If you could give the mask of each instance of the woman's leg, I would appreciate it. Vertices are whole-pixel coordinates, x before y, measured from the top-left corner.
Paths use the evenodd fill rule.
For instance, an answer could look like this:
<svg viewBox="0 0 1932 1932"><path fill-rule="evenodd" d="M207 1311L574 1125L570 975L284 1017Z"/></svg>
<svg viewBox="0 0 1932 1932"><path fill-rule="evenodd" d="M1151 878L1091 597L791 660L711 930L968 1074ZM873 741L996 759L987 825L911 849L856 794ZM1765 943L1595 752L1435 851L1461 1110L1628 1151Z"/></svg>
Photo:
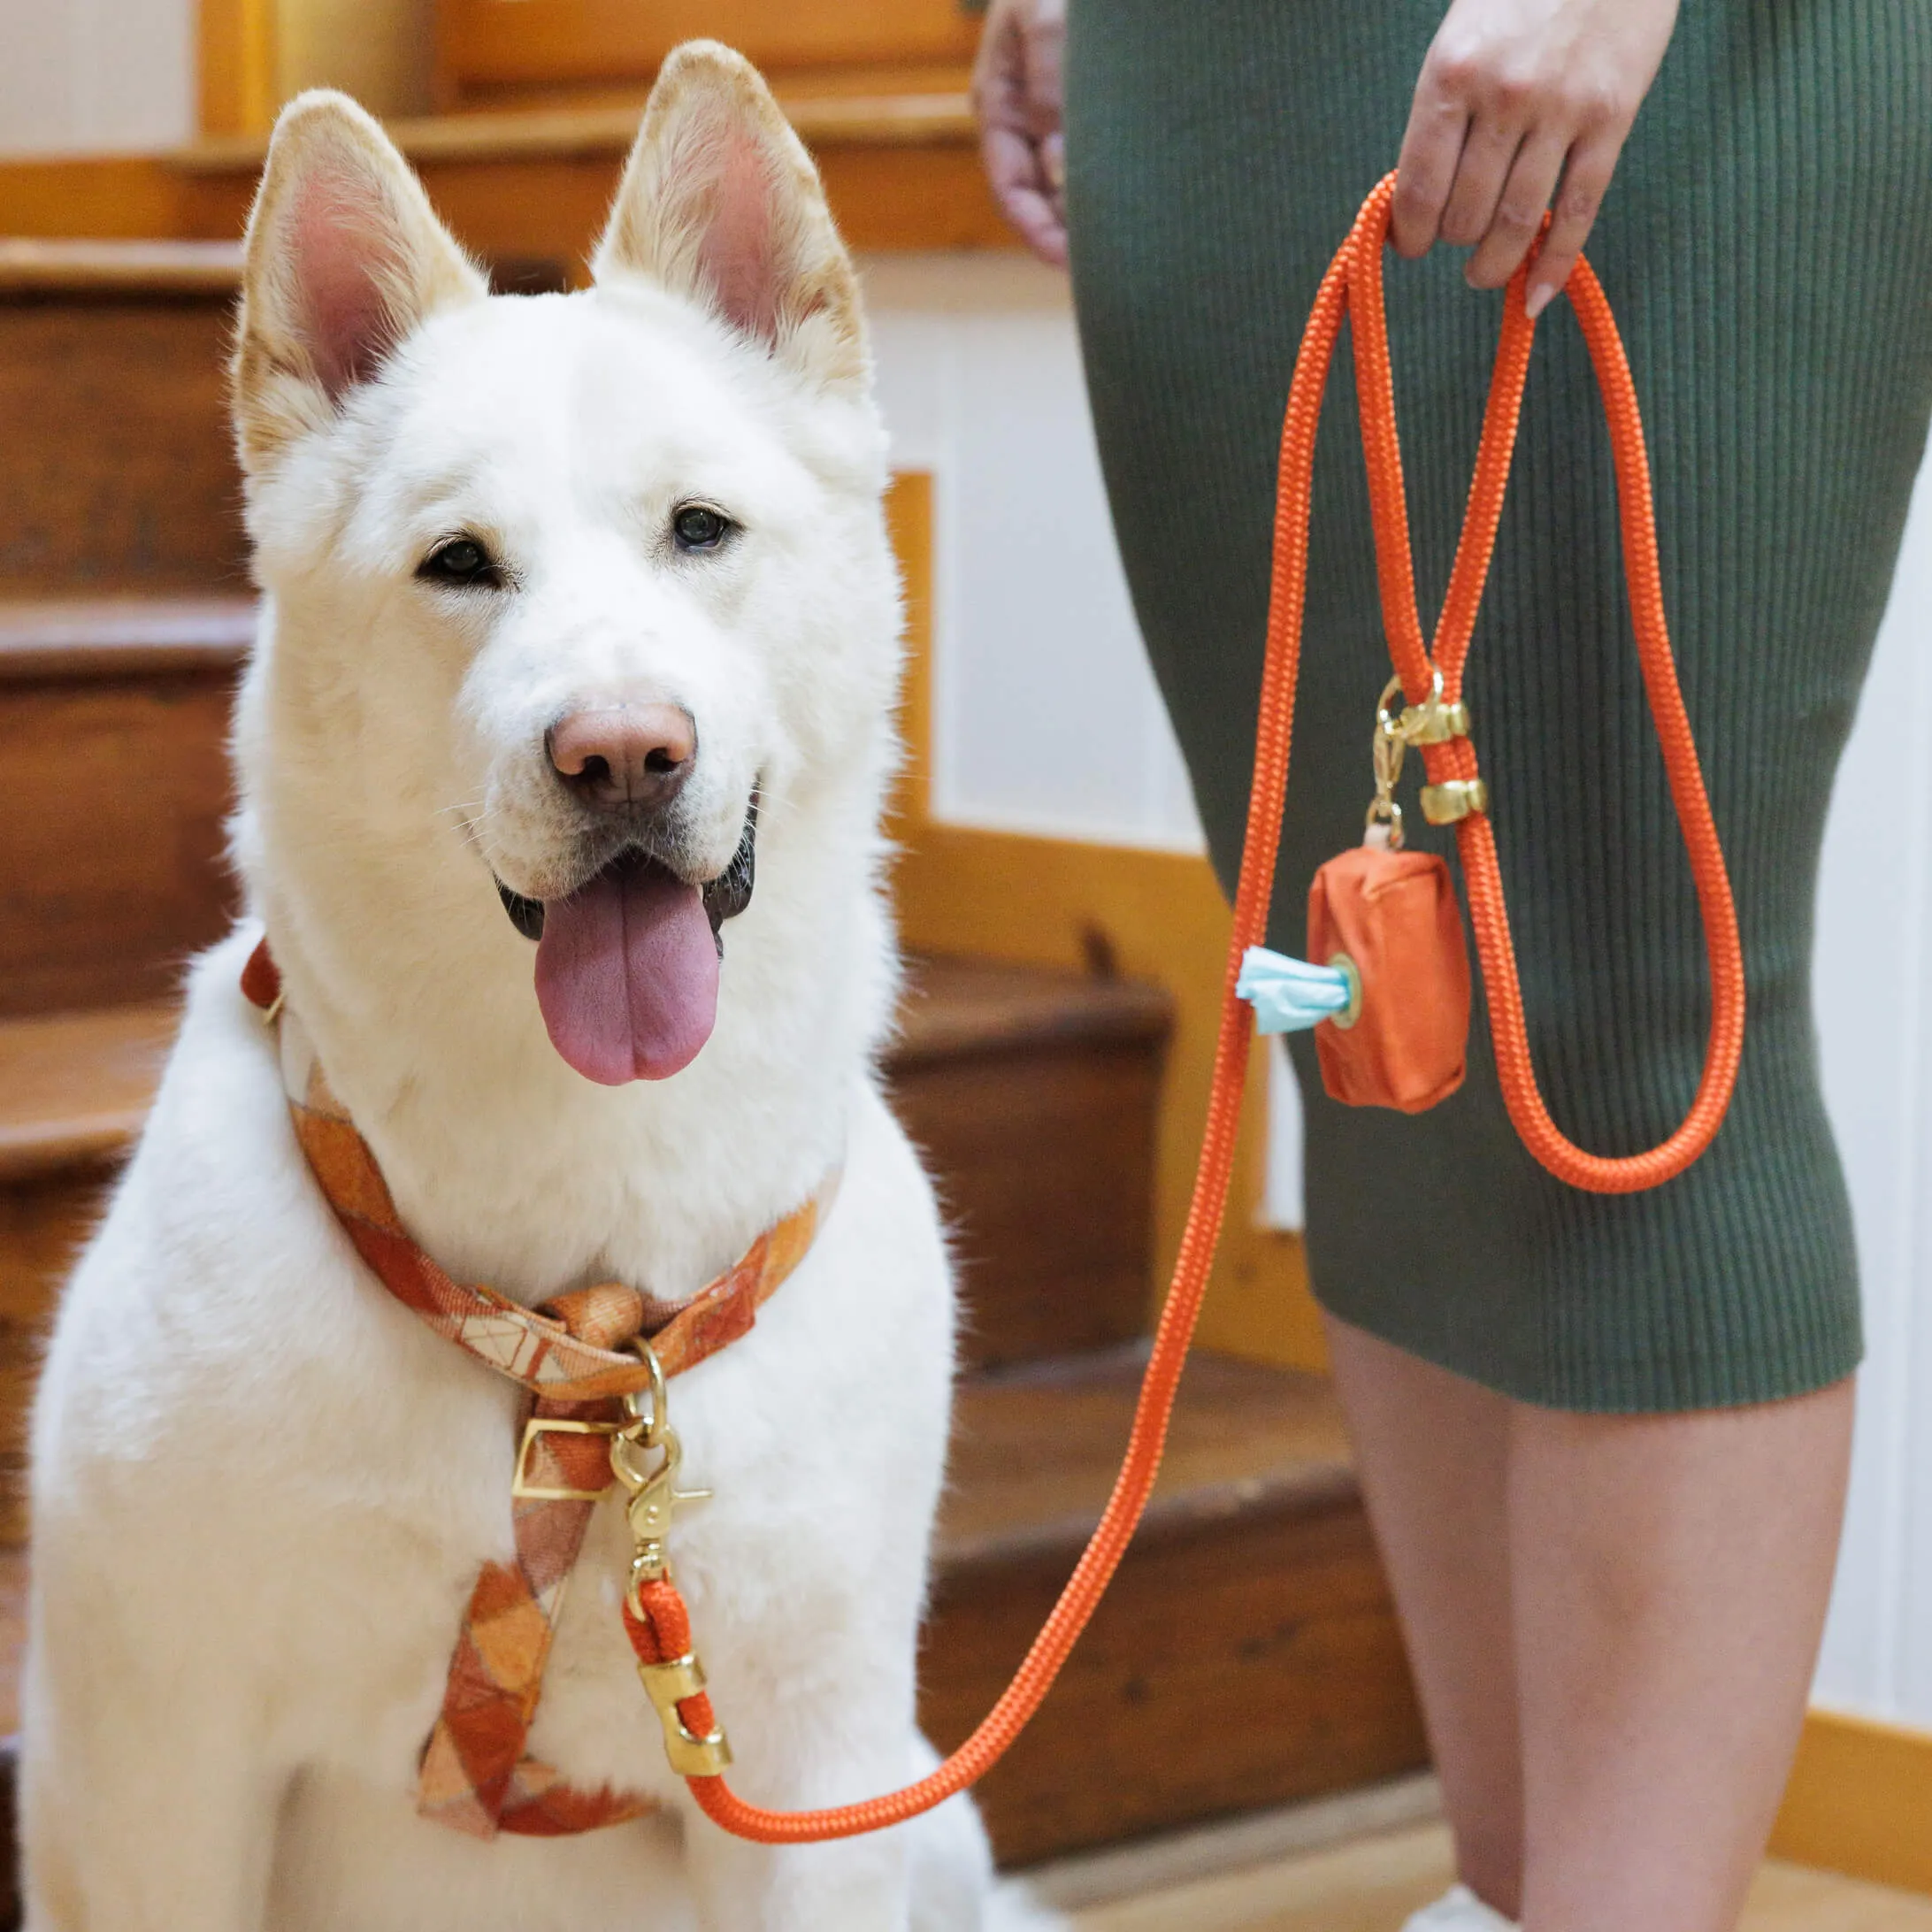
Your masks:
<svg viewBox="0 0 1932 1932"><path fill-rule="evenodd" d="M1511 1606L1507 1471L1512 1402L1330 1316L1326 1324L1334 1372L1353 1438L1370 1514L1407 1640L1463 1882L1499 1912L1516 1915L1522 1868L1523 1810Z"/></svg>
<svg viewBox="0 0 1932 1932"><path fill-rule="evenodd" d="M1610 1417L1569 1414L1508 1401L1330 1316L1327 1326L1336 1378L1354 1438L1369 1508L1409 1644L1465 1883L1534 1932L1730 1932L1772 1821L1798 1733L1830 1587L1849 1463L1853 1384L1763 1407L1676 1415Z"/></svg>
<svg viewBox="0 0 1932 1932"><path fill-rule="evenodd" d="M1515 1657L1526 1790L1525 1932L1731 1932L1773 1820L1801 1725L1834 1569L1848 1468L1853 1395L1850 1379L1818 1393L1761 1407L1675 1415L1601 1418L1510 1405L1508 1506Z"/></svg>

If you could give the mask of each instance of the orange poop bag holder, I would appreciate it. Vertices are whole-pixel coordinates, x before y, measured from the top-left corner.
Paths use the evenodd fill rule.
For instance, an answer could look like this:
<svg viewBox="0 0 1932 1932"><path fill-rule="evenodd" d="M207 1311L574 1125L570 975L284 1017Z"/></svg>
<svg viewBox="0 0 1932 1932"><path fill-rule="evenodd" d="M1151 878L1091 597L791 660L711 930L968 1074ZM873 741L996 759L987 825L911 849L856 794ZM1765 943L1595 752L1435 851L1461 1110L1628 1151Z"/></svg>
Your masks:
<svg viewBox="0 0 1932 1932"><path fill-rule="evenodd" d="M730 1756L695 1660L686 1608L657 1547L653 1583L626 1603L625 1617L648 1684L665 1679L670 1732L700 1751L683 1763L695 1802L725 1831L768 1844L809 1842L863 1833L905 1821L974 1782L1000 1757L1039 1706L1119 1564L1150 1493L1224 1212L1254 1017L1238 987L1255 962L1318 992L1325 1015L1315 1028L1325 1083L1339 1100L1419 1111L1460 1084L1471 997L1468 958L1449 870L1439 857L1403 851L1394 786L1406 752L1419 750L1428 778L1420 802L1430 823L1455 824L1471 927L1484 977L1499 1079L1512 1121L1534 1157L1566 1184L1603 1194L1635 1192L1667 1183L1706 1151L1727 1111L1742 1048L1745 982L1734 907L1668 640L1641 418L1608 303L1586 262L1578 261L1567 289L1592 359L1611 433L1636 644L1703 916L1712 989L1713 1021L1702 1077L1682 1124L1656 1148L1614 1158L1575 1147L1553 1124L1535 1083L1495 845L1461 688L1463 667L1497 532L1535 326L1523 309L1527 264L1510 284L1465 524L1431 654L1417 614L1381 289L1394 175L1376 185L1319 287L1294 370L1282 439L1269 625L1254 778L1202 1153L1174 1275L1154 1339L1123 1468L1100 1525L1015 1679L970 1737L930 1775L898 1791L828 1809L791 1813L761 1809L737 1796L720 1773ZM1344 315L1351 321L1384 616L1395 675L1378 708L1368 840L1322 868L1310 896L1310 964L1266 953L1264 940L1286 783L1306 584L1315 438L1322 393Z"/></svg>
<svg viewBox="0 0 1932 1932"><path fill-rule="evenodd" d="M1362 994L1351 996L1353 1016L1346 1008L1316 1026L1316 1046L1324 1086L1331 1097L1348 1105L1387 1107L1409 1114L1429 1109L1457 1090L1464 1080L1472 985L1460 914L1447 865L1438 855L1365 844L1331 859L1317 871L1307 906L1309 956L1351 968Z"/></svg>

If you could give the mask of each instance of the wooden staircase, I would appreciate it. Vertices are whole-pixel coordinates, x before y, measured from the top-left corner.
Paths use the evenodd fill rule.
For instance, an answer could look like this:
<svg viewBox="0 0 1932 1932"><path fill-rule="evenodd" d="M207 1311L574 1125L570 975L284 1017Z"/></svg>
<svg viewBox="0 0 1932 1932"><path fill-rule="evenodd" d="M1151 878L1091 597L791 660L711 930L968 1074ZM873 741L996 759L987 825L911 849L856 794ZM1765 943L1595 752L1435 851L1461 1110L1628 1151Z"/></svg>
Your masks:
<svg viewBox="0 0 1932 1932"><path fill-rule="evenodd" d="M0 536L0 857L11 913L0 937L0 1442L15 1477L39 1339L104 1185L142 1119L172 1025L169 995L184 957L225 929L234 894L220 862L227 698L253 623L218 375L234 276L233 252L0 248L0 433L12 510ZM943 1748L968 1732L1017 1664L1099 1514L1126 1437L1149 1309L1153 1160L1169 1002L1154 988L978 961L916 962L888 1073L895 1105L932 1168L957 1231L971 1329L922 1668L924 1722ZM1319 1380L1223 1358L1191 1368L1165 1475L1148 1523L1039 1720L981 1790L1000 1854L1008 1863L1397 1774L1422 1761L1423 1745L1401 1648L1332 1399ZM16 1480L0 1522L0 1729L12 1724L26 1532Z"/></svg>

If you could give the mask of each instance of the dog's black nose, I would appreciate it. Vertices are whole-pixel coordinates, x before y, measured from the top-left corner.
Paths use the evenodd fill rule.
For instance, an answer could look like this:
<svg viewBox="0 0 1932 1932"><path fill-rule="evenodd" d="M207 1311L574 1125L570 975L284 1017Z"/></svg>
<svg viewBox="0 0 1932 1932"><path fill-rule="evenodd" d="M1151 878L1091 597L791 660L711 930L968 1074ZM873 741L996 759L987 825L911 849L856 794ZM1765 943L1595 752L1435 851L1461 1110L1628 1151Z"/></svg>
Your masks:
<svg viewBox="0 0 1932 1932"><path fill-rule="evenodd" d="M586 707L560 718L545 735L550 763L564 785L587 804L598 809L661 809L674 798L691 773L697 749L694 719L683 708L664 702Z"/></svg>

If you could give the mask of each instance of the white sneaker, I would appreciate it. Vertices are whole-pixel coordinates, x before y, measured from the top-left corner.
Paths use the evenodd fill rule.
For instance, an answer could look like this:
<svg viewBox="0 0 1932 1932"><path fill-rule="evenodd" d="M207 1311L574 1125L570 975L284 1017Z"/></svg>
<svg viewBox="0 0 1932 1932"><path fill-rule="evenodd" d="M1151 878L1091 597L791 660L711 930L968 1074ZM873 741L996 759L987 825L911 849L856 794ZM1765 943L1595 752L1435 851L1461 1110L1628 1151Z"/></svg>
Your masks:
<svg viewBox="0 0 1932 1932"><path fill-rule="evenodd" d="M1403 1932L1521 1932L1515 1921L1506 1919L1483 1902L1464 1885L1458 1883L1440 1898L1409 1918Z"/></svg>

